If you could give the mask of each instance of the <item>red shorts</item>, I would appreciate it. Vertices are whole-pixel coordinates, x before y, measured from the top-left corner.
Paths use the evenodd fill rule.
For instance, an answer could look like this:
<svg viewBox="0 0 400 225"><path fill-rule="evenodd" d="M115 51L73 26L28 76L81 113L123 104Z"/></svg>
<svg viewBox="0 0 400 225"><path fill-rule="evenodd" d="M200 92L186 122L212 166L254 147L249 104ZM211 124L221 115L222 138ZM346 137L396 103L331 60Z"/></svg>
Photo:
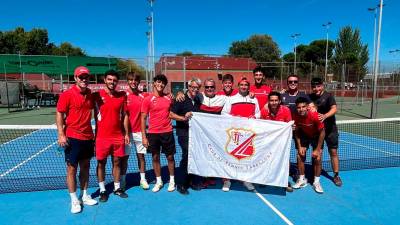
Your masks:
<svg viewBox="0 0 400 225"><path fill-rule="evenodd" d="M105 159L110 155L112 155L116 157L124 157L125 155L125 145L124 140L123 138L119 139L107 139L99 138L101 139L96 139L95 145L96 151L96 158L97 160L101 160Z"/></svg>

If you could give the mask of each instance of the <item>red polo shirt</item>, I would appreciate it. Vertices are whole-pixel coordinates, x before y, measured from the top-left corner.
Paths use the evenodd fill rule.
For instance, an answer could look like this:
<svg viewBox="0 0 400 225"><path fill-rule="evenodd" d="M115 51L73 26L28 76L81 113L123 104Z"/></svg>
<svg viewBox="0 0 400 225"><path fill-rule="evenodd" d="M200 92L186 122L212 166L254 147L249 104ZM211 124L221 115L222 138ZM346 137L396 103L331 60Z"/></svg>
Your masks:
<svg viewBox="0 0 400 225"><path fill-rule="evenodd" d="M93 94L97 115L95 115L97 118L97 123L96 138L117 139L121 139L123 136L123 113L126 112L126 96L125 92L121 91L116 91L114 95L110 95L103 89Z"/></svg>
<svg viewBox="0 0 400 225"><path fill-rule="evenodd" d="M319 136L320 131L324 128L324 124L319 120L317 112L312 112L308 111L306 116L300 116L297 114L294 115L295 125L296 123L296 129L300 129L300 131L304 133L307 137L312 138Z"/></svg>
<svg viewBox="0 0 400 225"><path fill-rule="evenodd" d="M143 93L135 94L131 91L129 90L126 92L127 96L127 111L129 116L130 126L131 132L135 133L141 131L141 106L143 101L146 96L148 96L148 93Z"/></svg>
<svg viewBox="0 0 400 225"><path fill-rule="evenodd" d="M73 87L61 94L57 104L57 111L66 114L65 123L65 128L66 136L69 137L81 140L90 140L94 137L91 125L91 112L94 106L93 101L93 96L90 90L91 89L87 89L83 94L78 86L74 85Z"/></svg>
<svg viewBox="0 0 400 225"><path fill-rule="evenodd" d="M277 121L286 122L288 122L292 120L291 113L290 109L287 107L283 105L280 105L278 109L278 111L275 115L270 112L269 108L263 107L261 111L261 119Z"/></svg>
<svg viewBox="0 0 400 225"><path fill-rule="evenodd" d="M265 107L264 106L268 101L268 96L271 91L271 87L268 86L264 84L258 88L254 85L251 85L250 88L250 92L253 92L258 101L260 109L261 108Z"/></svg>
<svg viewBox="0 0 400 225"><path fill-rule="evenodd" d="M148 95L150 96L145 97L142 103L141 112L148 114L148 120L149 126L148 133L163 133L172 132L172 125L171 120L169 117L170 110L172 105L172 100L167 96L158 97L153 94Z"/></svg>

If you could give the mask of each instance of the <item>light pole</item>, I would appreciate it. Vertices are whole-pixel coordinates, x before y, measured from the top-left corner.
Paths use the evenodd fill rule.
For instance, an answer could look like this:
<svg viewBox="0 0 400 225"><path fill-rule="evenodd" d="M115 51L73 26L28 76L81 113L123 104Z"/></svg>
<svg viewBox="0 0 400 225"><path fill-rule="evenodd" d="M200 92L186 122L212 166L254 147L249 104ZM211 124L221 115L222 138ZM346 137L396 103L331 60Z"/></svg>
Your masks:
<svg viewBox="0 0 400 225"><path fill-rule="evenodd" d="M395 65L395 71L396 72L392 73L393 77L393 84L394 86L396 81L395 78L397 77L398 88L398 92L397 103L398 105L400 102L400 80L399 78L400 68L397 64L397 69ZM394 55L399 52L400 52L400 49L396 49L394 50L390 50L389 53L394 54Z"/></svg>
<svg viewBox="0 0 400 225"><path fill-rule="evenodd" d="M148 37L149 45L148 44L149 50L149 69L150 81L155 75L155 59L154 40L154 14L153 5L155 0L148 0L148 1L150 4L150 16L146 17L146 22L148 23L149 29L149 31L145 33Z"/></svg>
<svg viewBox="0 0 400 225"><path fill-rule="evenodd" d="M328 23L321 25L326 28L326 44L325 65L325 74L324 72L325 78L325 82L327 82L327 78L328 64L328 43L329 39L328 32L329 28L332 23L330 22L326 22Z"/></svg>
<svg viewBox="0 0 400 225"><path fill-rule="evenodd" d="M373 58L375 57L376 47L376 21L377 9L380 7L378 6L372 8L368 8L368 11L373 12L374 12L374 31L373 35L374 33L373 44ZM372 61L373 65L372 71L374 71L374 61L373 63Z"/></svg>
<svg viewBox="0 0 400 225"><path fill-rule="evenodd" d="M376 106L377 90L378 73L379 65L379 60L380 40L380 36L382 23L383 5L383 0L380 0L379 9L380 10L378 24L378 30L377 37L376 48L374 64L374 71L373 75L374 77L373 94L371 104L371 118L376 118L377 114L377 109L376 111L377 105Z"/></svg>
<svg viewBox="0 0 400 225"><path fill-rule="evenodd" d="M297 49L296 43L297 37L301 35L300 33L294 33L296 34L292 34L291 36L294 40L294 74L296 74L296 62L297 52L296 47Z"/></svg>

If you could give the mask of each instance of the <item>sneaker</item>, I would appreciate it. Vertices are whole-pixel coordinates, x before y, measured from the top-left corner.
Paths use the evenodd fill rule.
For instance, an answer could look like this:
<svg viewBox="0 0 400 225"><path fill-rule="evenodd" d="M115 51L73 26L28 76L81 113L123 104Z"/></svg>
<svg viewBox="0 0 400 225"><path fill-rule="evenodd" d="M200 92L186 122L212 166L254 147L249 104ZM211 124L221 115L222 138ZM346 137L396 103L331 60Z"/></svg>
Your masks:
<svg viewBox="0 0 400 225"><path fill-rule="evenodd" d="M163 187L163 183L162 182L160 183L156 183L153 188L152 191L152 192L156 193L155 192L161 191L159 190Z"/></svg>
<svg viewBox="0 0 400 225"><path fill-rule="evenodd" d="M82 209L81 204L80 206L80 201L75 201L77 200L71 202L71 213L76 214L76 213L80 213Z"/></svg>
<svg viewBox="0 0 400 225"><path fill-rule="evenodd" d="M323 193L323 189L320 183L321 182L314 182L313 184L313 188L317 193L322 194Z"/></svg>
<svg viewBox="0 0 400 225"><path fill-rule="evenodd" d="M106 192L107 191L102 191L104 192L100 192L99 197L99 201L102 202L107 202L109 196L108 195Z"/></svg>
<svg viewBox="0 0 400 225"><path fill-rule="evenodd" d="M231 182L229 180L225 180L223 184L222 190L225 192L228 192L230 190Z"/></svg>
<svg viewBox="0 0 400 225"><path fill-rule="evenodd" d="M92 199L90 195L84 195L82 198L82 202L85 206L86 205L92 206L97 204L98 202L96 200Z"/></svg>
<svg viewBox="0 0 400 225"><path fill-rule="evenodd" d="M122 198L128 198L128 196L123 189L119 188L120 189L114 190L114 194Z"/></svg>
<svg viewBox="0 0 400 225"><path fill-rule="evenodd" d="M307 186L307 179L298 179L294 185L293 186L294 189L297 189L302 188Z"/></svg>
<svg viewBox="0 0 400 225"><path fill-rule="evenodd" d="M247 189L247 190L251 191L255 190L255 188L253 184L248 182L243 182L243 184Z"/></svg>
<svg viewBox="0 0 400 225"><path fill-rule="evenodd" d="M146 179L142 179L144 180L140 180L140 187L144 190L148 190L149 189L149 185Z"/></svg>
<svg viewBox="0 0 400 225"><path fill-rule="evenodd" d="M290 183L291 182L288 182L288 186L286 188L286 192L293 192L293 188Z"/></svg>
<svg viewBox="0 0 400 225"><path fill-rule="evenodd" d="M182 185L178 185L177 187L177 191L181 194L184 195L188 195L189 193L186 187Z"/></svg>
<svg viewBox="0 0 400 225"><path fill-rule="evenodd" d="M174 182L170 182L168 186L168 190L167 188L168 192L173 192L175 189L175 183Z"/></svg>
<svg viewBox="0 0 400 225"><path fill-rule="evenodd" d="M342 186L343 183L342 182L341 178L338 176L334 176L333 180L335 185L339 187Z"/></svg>

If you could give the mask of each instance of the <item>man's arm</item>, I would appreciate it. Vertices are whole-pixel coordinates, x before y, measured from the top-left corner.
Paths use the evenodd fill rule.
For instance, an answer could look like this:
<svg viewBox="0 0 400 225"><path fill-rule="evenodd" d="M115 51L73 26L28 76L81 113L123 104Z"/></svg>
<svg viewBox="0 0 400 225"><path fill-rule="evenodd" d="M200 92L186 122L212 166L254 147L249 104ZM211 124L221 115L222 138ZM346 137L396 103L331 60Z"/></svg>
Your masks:
<svg viewBox="0 0 400 225"><path fill-rule="evenodd" d="M124 132L125 145L126 144L130 144L129 128L130 123L129 122L129 118L128 113L123 113L125 114L124 116L123 125L125 134Z"/></svg>
<svg viewBox="0 0 400 225"><path fill-rule="evenodd" d="M141 127L142 139L142 143L147 149L148 147L148 141L146 135L146 125L147 113L142 112L141 115Z"/></svg>
<svg viewBox="0 0 400 225"><path fill-rule="evenodd" d="M65 123L64 122L64 113L58 112L57 110L56 115L56 122L58 134L58 144L62 147L66 147L68 143L67 144L67 139L65 134L64 127Z"/></svg>
<svg viewBox="0 0 400 225"><path fill-rule="evenodd" d="M319 114L319 118L322 123L326 118L327 118L331 117L336 114L337 110L337 106L335 105L331 105L330 110L325 114Z"/></svg>
<svg viewBox="0 0 400 225"><path fill-rule="evenodd" d="M188 112L184 115L186 116L182 116L178 115L175 113L171 111L170 112L169 117L174 120L179 121L187 121L191 118L192 114L192 112Z"/></svg>

